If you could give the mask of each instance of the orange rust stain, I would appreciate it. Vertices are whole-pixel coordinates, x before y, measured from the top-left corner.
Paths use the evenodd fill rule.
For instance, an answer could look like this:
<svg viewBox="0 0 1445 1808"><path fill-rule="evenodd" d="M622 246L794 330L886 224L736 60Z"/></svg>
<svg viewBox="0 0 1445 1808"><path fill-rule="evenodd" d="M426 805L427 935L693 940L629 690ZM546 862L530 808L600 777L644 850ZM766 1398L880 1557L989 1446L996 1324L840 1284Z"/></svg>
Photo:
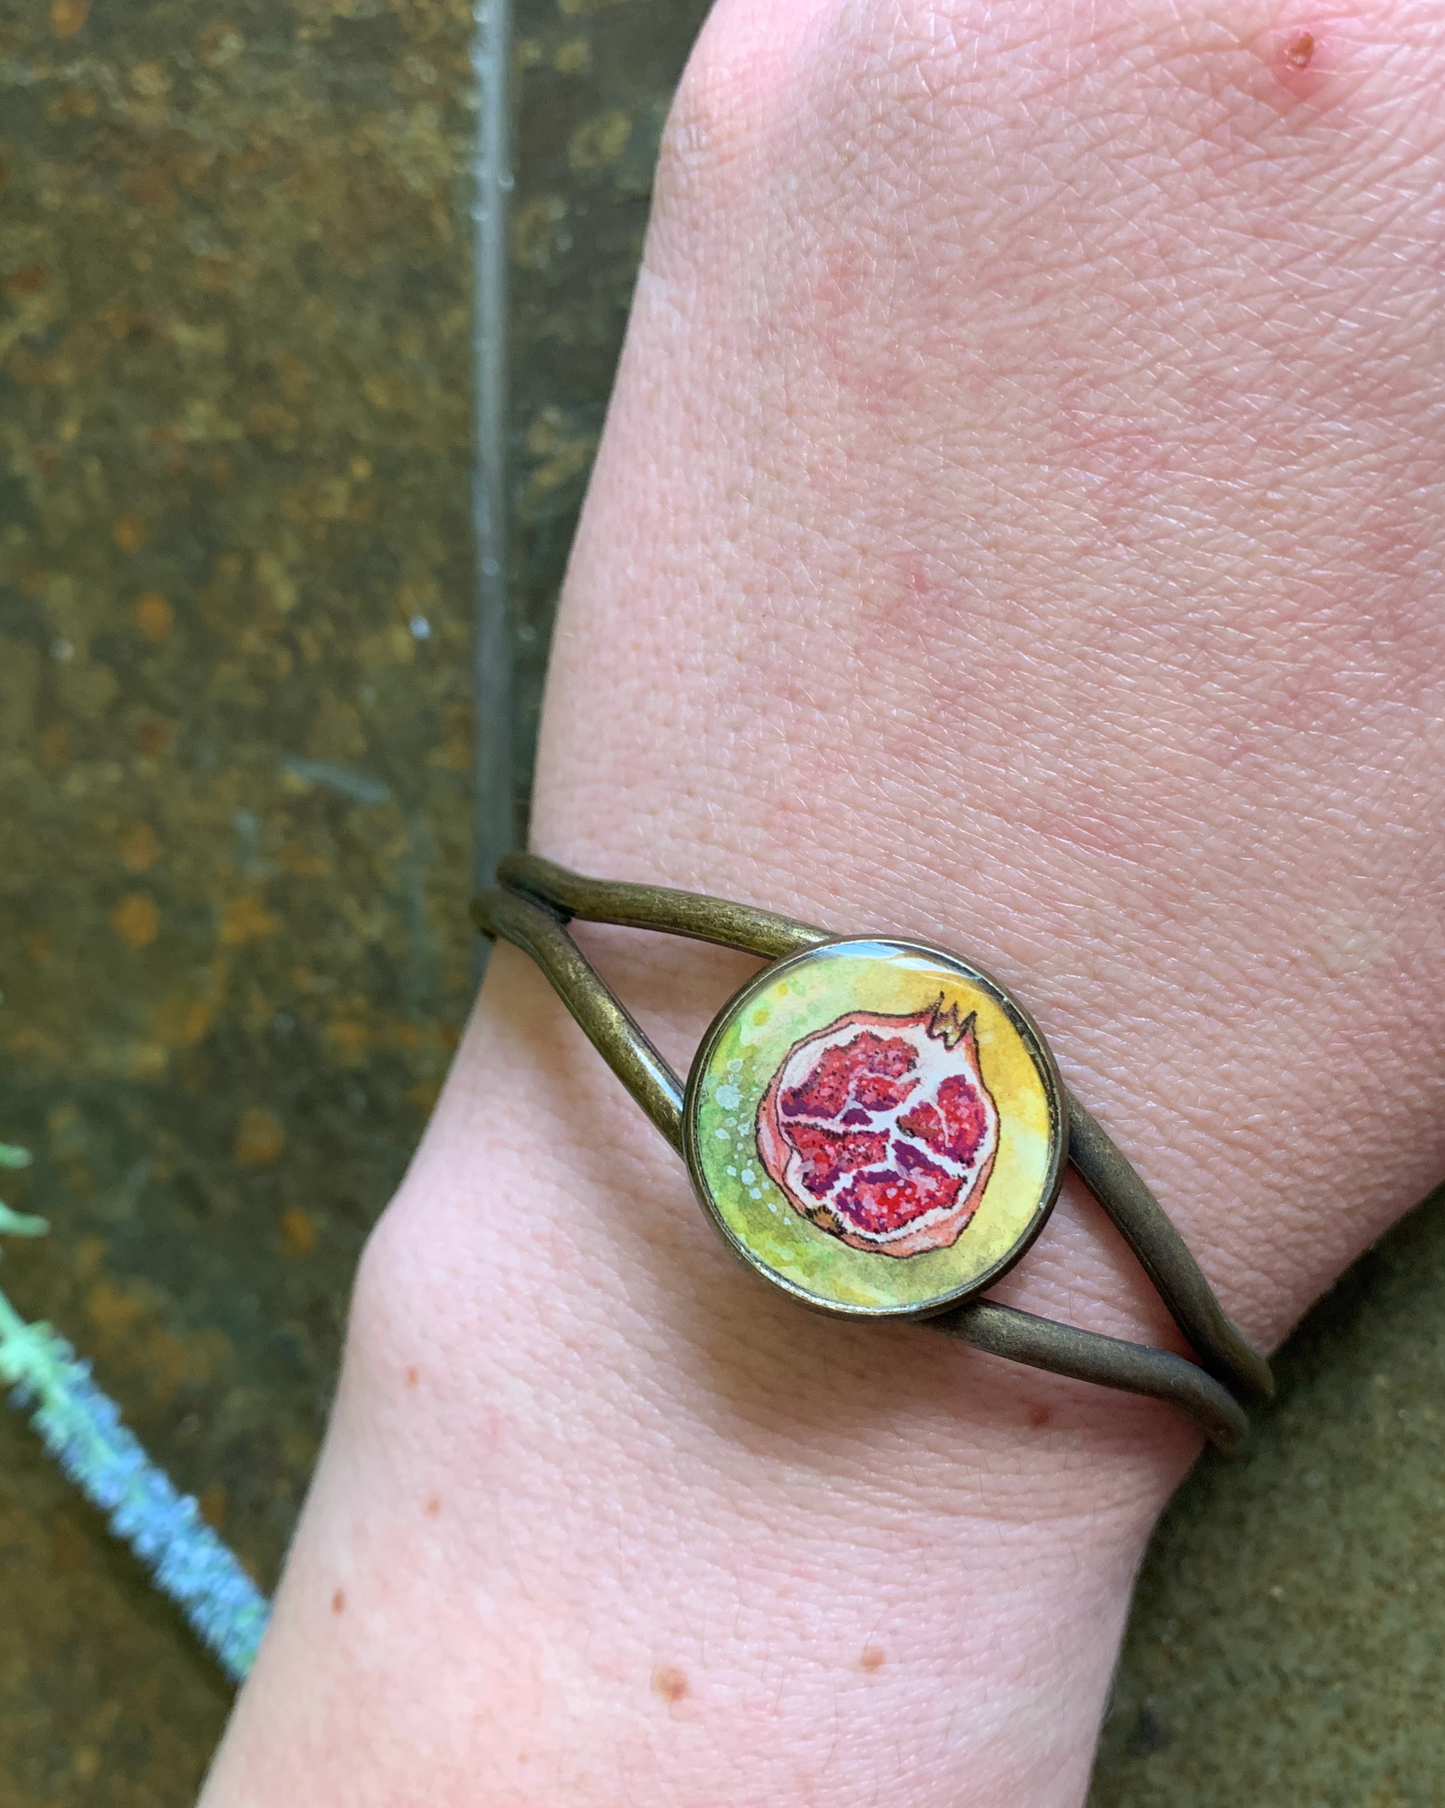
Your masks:
<svg viewBox="0 0 1445 1808"><path fill-rule="evenodd" d="M340 1016L327 1023L326 1034L337 1060L344 1065L359 1065L373 1042L372 1032L368 1025L350 1017Z"/></svg>
<svg viewBox="0 0 1445 1808"><path fill-rule="evenodd" d="M121 1354L137 1375L142 1376L154 1407L169 1407L184 1386L208 1383L232 1355L228 1341L218 1332L203 1332L184 1339L174 1336L158 1320L159 1305L152 1292L139 1283L118 1285L101 1275L87 1291L83 1306L92 1327L92 1353L103 1356L107 1350Z"/></svg>
<svg viewBox="0 0 1445 1808"><path fill-rule="evenodd" d="M87 22L89 11L89 0L53 0L50 10L50 27L55 36L68 39L78 34Z"/></svg>
<svg viewBox="0 0 1445 1808"><path fill-rule="evenodd" d="M651 1689L672 1705L688 1697L690 1688L687 1677L681 1669L666 1664L654 1668L651 1680Z"/></svg>
<svg viewBox="0 0 1445 1808"><path fill-rule="evenodd" d="M128 894L117 904L111 915L111 924L116 933L134 950L143 949L155 941L159 927L159 913L154 900L144 891Z"/></svg>
<svg viewBox="0 0 1445 1808"><path fill-rule="evenodd" d="M282 869L293 876L304 877L320 877L329 876L332 870L332 863L327 856L296 842L288 842L277 852L276 859Z"/></svg>
<svg viewBox="0 0 1445 1808"><path fill-rule="evenodd" d="M286 1210L280 1218L279 1225L283 1249L286 1255L294 1259L301 1259L312 1253L318 1241L318 1230L314 1219L302 1209L293 1207Z"/></svg>
<svg viewBox="0 0 1445 1808"><path fill-rule="evenodd" d="M18 268L4 280L4 286L8 294L14 295L34 293L44 288L48 280L48 272L42 264L32 263Z"/></svg>
<svg viewBox="0 0 1445 1808"><path fill-rule="evenodd" d="M214 1019L217 1000L196 1000L187 1006L181 1019L175 1039L183 1046L190 1047L198 1043L207 1033Z"/></svg>
<svg viewBox="0 0 1445 1808"><path fill-rule="evenodd" d="M139 822L128 828L120 838L119 851L122 864L129 872L142 873L150 869L161 857L162 847L149 823Z"/></svg>
<svg viewBox="0 0 1445 1808"><path fill-rule="evenodd" d="M53 1037L32 1026L25 1026L10 1035L7 1042L8 1050L17 1055L32 1055L47 1060L59 1061L62 1057L61 1044Z"/></svg>
<svg viewBox="0 0 1445 1808"><path fill-rule="evenodd" d="M281 926L279 918L266 910L262 900L254 896L244 896L232 900L227 906L219 932L219 941L225 946L238 946L274 935Z"/></svg>
<svg viewBox="0 0 1445 1808"><path fill-rule="evenodd" d="M425 1505L425 1512L428 1517L434 1518L439 1515L441 1508L441 1502L439 1496L433 1495L427 1498Z"/></svg>
<svg viewBox="0 0 1445 1808"><path fill-rule="evenodd" d="M71 383L75 374L72 364L63 357L40 358L18 349L12 353L8 365L9 374L17 381L28 386L42 386Z"/></svg>
<svg viewBox="0 0 1445 1808"><path fill-rule="evenodd" d="M197 285L203 293L218 294L225 293L229 290L232 259L203 256L197 259L196 268Z"/></svg>
<svg viewBox="0 0 1445 1808"><path fill-rule="evenodd" d="M886 1660L886 1653L881 1647L870 1646L865 1648L859 1660L859 1668L868 1673L872 1673L881 1668Z"/></svg>
<svg viewBox="0 0 1445 1808"><path fill-rule="evenodd" d="M52 124L63 124L74 118L88 119L93 118L99 113L99 100L95 94L83 88L69 88L59 92L47 103L46 116Z"/></svg>
<svg viewBox="0 0 1445 1808"><path fill-rule="evenodd" d="M39 744L42 764L51 770L69 762L74 756L73 738L68 725L61 723L52 723L42 731Z"/></svg>
<svg viewBox="0 0 1445 1808"><path fill-rule="evenodd" d="M409 1366L405 1372L405 1384L408 1389L414 1389L419 1383L419 1369L415 1366Z"/></svg>
<svg viewBox="0 0 1445 1808"><path fill-rule="evenodd" d="M125 196L136 205L151 209L165 217L172 215L177 207L176 194L170 173L163 167L156 166L137 170L122 178L120 185Z"/></svg>
<svg viewBox="0 0 1445 1808"><path fill-rule="evenodd" d="M198 1503L202 1517L213 1529L219 1530L224 1524L227 1508L227 1492L224 1484L217 1482L206 1487L198 1497Z"/></svg>
<svg viewBox="0 0 1445 1808"><path fill-rule="evenodd" d="M145 755L154 757L166 752L176 735L175 725L156 718L147 718L140 723L137 730L136 741L138 751Z"/></svg>
<svg viewBox="0 0 1445 1808"><path fill-rule="evenodd" d="M191 1047L200 1041L210 1029L217 1011L226 998L229 978L224 960L217 960L210 963L202 978L203 994L196 998L188 988L169 993L158 1004L153 1020L154 1032L160 1042L170 1046Z"/></svg>
<svg viewBox="0 0 1445 1808"><path fill-rule="evenodd" d="M142 596L135 605L134 616L137 626L144 637L154 643L159 643L169 638L174 626L174 610L163 596L153 591Z"/></svg>
<svg viewBox="0 0 1445 1808"><path fill-rule="evenodd" d="M243 1111L238 1125L233 1152L238 1165L249 1167L267 1166L274 1162L284 1149L286 1138L285 1128L275 1114L264 1109L252 1107Z"/></svg>
<svg viewBox="0 0 1445 1808"><path fill-rule="evenodd" d="M147 537L146 525L142 517L134 513L118 516L112 524L112 537L117 547L126 552L135 552L144 544Z"/></svg>
<svg viewBox="0 0 1445 1808"><path fill-rule="evenodd" d="M102 1275L89 1290L86 1299L86 1311L93 1324L107 1338L121 1339L130 1336L150 1310L151 1301L137 1289L123 1289Z"/></svg>

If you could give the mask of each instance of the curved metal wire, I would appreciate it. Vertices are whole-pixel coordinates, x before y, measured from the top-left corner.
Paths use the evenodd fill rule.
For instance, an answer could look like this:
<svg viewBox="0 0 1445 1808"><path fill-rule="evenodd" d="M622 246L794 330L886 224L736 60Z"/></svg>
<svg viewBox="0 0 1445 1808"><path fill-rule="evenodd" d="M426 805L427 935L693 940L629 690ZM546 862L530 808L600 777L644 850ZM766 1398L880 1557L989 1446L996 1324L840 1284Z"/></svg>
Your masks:
<svg viewBox="0 0 1445 1808"><path fill-rule="evenodd" d="M944 1317L926 1321L928 1327L955 1337L977 1349L1053 1373L1165 1401L1184 1413L1223 1451L1237 1449L1248 1429L1247 1414L1232 1393L1197 1365L1173 1353L1092 1332L983 1299L967 1305Z"/></svg>
<svg viewBox="0 0 1445 1808"><path fill-rule="evenodd" d="M673 1149L682 1155L683 1084L554 915L532 900L500 889L483 892L471 905L475 922L483 934L507 940L531 956L605 1061Z"/></svg>
<svg viewBox="0 0 1445 1808"><path fill-rule="evenodd" d="M1266 1405L1274 1396L1274 1380L1267 1361L1225 1312L1186 1244L1150 1189L1101 1125L1069 1092L1069 1160L1118 1229L1156 1289L1182 1334L1211 1374L1249 1404Z"/></svg>
<svg viewBox="0 0 1445 1808"><path fill-rule="evenodd" d="M565 918L647 929L724 946L772 959L801 952L834 938L831 932L770 912L700 894L658 886L588 878L530 853L511 853L500 862L496 874L500 886L528 894Z"/></svg>
<svg viewBox="0 0 1445 1808"><path fill-rule="evenodd" d="M1090 1113L1071 1096L1069 1158L1141 1263L1201 1365L1164 1351L1117 1340L980 1300L926 1323L977 1347L1042 1369L1173 1402L1223 1448L1237 1444L1247 1424L1239 1402L1259 1403L1273 1396L1272 1378L1266 1361L1225 1314L1197 1263L1153 1194ZM530 854L511 854L498 867L500 886L474 899L473 916L482 934L507 939L534 959L602 1056L673 1148L681 1154L682 1083L566 931L572 918L666 932L776 959L832 940L827 931L773 913L695 893L586 877Z"/></svg>

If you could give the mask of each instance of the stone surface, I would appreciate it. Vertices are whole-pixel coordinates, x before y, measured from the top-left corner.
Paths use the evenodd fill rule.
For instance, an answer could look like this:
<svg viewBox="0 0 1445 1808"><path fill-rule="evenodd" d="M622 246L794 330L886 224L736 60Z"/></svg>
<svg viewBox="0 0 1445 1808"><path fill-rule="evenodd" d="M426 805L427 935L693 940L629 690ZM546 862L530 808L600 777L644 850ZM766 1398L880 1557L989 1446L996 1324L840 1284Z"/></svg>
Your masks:
<svg viewBox="0 0 1445 1808"><path fill-rule="evenodd" d="M1358 1265L1308 1318L1279 1358L1280 1398L1239 1459L1205 1458L1175 1501L1145 1562L1089 1808L1432 1808L1445 1798L1445 1745L1440 1680L1445 1648L1445 1351L1439 1332L1445 1289L1445 1193L1427 1202Z"/></svg>
<svg viewBox="0 0 1445 1808"><path fill-rule="evenodd" d="M418 1134L470 994L465 902L469 751L469 7L460 0L230 0L224 8L0 0L0 783L6 836L0 903L0 1134L30 1143L39 1160L4 1191L56 1220L48 1244L10 1247L0 1278L23 1310L52 1319L88 1354L143 1436L269 1585L304 1488L332 1384L348 1282L358 1249ZM1445 1204L1417 1213L1319 1309L1286 1354L1284 1399L1240 1461L1203 1463L1173 1508L1146 1564L1091 1808L1422 1808L1445 1794L1438 1680L1445 1573L1439 1312L1445 1293ZM516 58L520 163L512 241L519 752L533 728L550 613L620 343L665 101L705 7L700 0L521 0ZM0 1800L6 1808L181 1808L190 1801L228 1703L214 1668L8 1413L0 1416Z"/></svg>
<svg viewBox="0 0 1445 1808"><path fill-rule="evenodd" d="M468 1003L472 952L465 916L469 812L471 573L467 160L470 10L463 0L243 0L218 8L0 0L0 793L5 801L0 926L0 1135L29 1145L38 1159L2 1191L55 1222L45 1244L8 1246L0 1278L22 1311L51 1319L81 1349L140 1435L270 1586L310 1470L331 1390L349 1280L361 1242L415 1143ZM227 1707L227 1691L188 1633L50 1468L24 1423L7 1413L0 1422L0 1792L5 1808L169 1808L190 1801Z"/></svg>

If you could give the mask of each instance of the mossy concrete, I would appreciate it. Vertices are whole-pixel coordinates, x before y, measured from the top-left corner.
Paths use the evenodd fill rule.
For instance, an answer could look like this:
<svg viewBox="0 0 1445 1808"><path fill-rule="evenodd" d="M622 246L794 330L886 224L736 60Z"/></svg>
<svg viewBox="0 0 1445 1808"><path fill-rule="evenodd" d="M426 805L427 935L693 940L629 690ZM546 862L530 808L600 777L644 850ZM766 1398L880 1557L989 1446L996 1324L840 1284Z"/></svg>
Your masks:
<svg viewBox="0 0 1445 1808"><path fill-rule="evenodd" d="M269 1587L307 1482L333 1385L348 1284L363 1238L404 1166L447 1065L471 993L472 946L465 916L470 807L470 308L466 203L470 11L464 0L241 0L225 6L14 0L0 8L0 788L4 801L0 910L0 1134L34 1149L36 1166L6 1180L11 1202L53 1218L47 1242L7 1248L2 1280L22 1311L51 1320L86 1354L145 1442ZM0 1417L0 1798L6 1808L166 1808L190 1800L227 1708L227 1690L181 1624L49 1467L22 1420Z"/></svg>
<svg viewBox="0 0 1445 1808"><path fill-rule="evenodd" d="M1239 1459L1206 1458L1175 1501L1148 1554L1105 1732L1090 1808L1435 1808L1445 1797L1445 1711L1440 1700L1445 1614L1445 1197L1438 1194L1362 1260L1300 1329L1279 1360L1280 1397Z"/></svg>

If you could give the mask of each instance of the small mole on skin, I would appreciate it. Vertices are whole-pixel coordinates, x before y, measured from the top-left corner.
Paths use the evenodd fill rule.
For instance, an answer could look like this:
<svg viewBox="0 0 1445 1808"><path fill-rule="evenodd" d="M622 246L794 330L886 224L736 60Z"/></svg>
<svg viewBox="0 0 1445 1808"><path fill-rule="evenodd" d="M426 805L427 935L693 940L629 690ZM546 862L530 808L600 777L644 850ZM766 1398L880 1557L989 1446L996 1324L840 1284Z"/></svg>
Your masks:
<svg viewBox="0 0 1445 1808"><path fill-rule="evenodd" d="M1288 44L1285 53L1287 60L1297 69L1307 68L1315 52L1315 39L1313 34L1307 32L1299 35Z"/></svg>
<svg viewBox="0 0 1445 1808"><path fill-rule="evenodd" d="M334 1615L341 1615L346 1609L346 1598L344 1590L337 1588L334 1593L331 1600L331 1609Z"/></svg>
<svg viewBox="0 0 1445 1808"><path fill-rule="evenodd" d="M869 1673L876 1672L885 1663L886 1653L880 1648L871 1646L864 1649L859 1662L859 1667L865 1672Z"/></svg>
<svg viewBox="0 0 1445 1808"><path fill-rule="evenodd" d="M1044 1405L1035 1405L1029 1410L1028 1421L1030 1426L1035 1429L1039 1429L1049 1424L1051 1417L1051 1409Z"/></svg>
<svg viewBox="0 0 1445 1808"><path fill-rule="evenodd" d="M441 1504L439 1496L433 1495L427 1498L425 1505L425 1514L430 1517L435 1517L440 1513Z"/></svg>
<svg viewBox="0 0 1445 1808"><path fill-rule="evenodd" d="M405 1372L405 1384L409 1389L414 1388L418 1385L419 1377L419 1372L418 1368L414 1366L409 1366Z"/></svg>
<svg viewBox="0 0 1445 1808"><path fill-rule="evenodd" d="M663 1665L656 1668L653 1673L651 1681L651 1689L670 1703L677 1703L689 1695L689 1685L685 1674L678 1668Z"/></svg>

